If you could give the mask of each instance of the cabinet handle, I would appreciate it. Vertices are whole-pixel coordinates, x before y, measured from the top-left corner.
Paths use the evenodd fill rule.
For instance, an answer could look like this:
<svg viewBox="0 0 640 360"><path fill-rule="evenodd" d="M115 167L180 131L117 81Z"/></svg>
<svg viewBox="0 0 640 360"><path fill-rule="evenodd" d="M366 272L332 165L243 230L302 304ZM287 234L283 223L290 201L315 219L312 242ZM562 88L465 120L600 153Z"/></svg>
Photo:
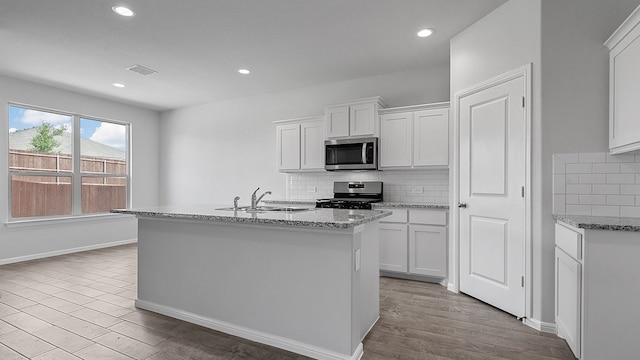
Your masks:
<svg viewBox="0 0 640 360"><path fill-rule="evenodd" d="M458 202L458 207L461 208L467 208L467 203L462 202Z"/></svg>

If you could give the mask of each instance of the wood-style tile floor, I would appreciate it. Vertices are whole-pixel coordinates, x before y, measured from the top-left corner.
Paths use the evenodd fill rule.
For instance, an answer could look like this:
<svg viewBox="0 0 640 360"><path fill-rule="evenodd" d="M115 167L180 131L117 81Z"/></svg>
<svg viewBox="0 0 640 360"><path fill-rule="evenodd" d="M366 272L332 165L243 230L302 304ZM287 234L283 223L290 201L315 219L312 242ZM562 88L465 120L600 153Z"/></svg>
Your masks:
<svg viewBox="0 0 640 360"><path fill-rule="evenodd" d="M92 360L115 359L181 360L186 359L306 359L301 356L135 308L133 300L136 296L136 244L116 247L0 266L0 360L25 359L51 360L80 359ZM386 278L381 278L381 318L364 341L364 360L391 359L574 359L564 341L554 335L540 333L524 325L513 317L467 296L449 292L441 285Z"/></svg>

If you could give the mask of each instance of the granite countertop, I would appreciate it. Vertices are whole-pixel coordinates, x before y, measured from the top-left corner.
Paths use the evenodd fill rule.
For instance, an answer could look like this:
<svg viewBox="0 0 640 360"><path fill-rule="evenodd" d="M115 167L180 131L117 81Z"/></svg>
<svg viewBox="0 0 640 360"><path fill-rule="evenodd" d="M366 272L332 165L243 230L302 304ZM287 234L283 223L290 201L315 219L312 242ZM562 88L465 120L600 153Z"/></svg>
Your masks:
<svg viewBox="0 0 640 360"><path fill-rule="evenodd" d="M372 204L374 208L384 207L391 208L397 207L398 208L419 208L442 209L449 209L449 205L447 204L412 203L389 202L381 202Z"/></svg>
<svg viewBox="0 0 640 360"><path fill-rule="evenodd" d="M222 210L216 210L226 206L206 205L184 205L182 206L165 206L142 208L110 210L112 213L129 214L141 217L152 217L220 222L243 223L317 228L338 229L350 229L358 225L370 222L391 215L391 212L378 210L355 210L333 209L312 209L305 211L289 212L271 211L255 213L249 213L244 211Z"/></svg>
<svg viewBox="0 0 640 360"><path fill-rule="evenodd" d="M554 215L554 219L564 222L575 227L590 230L601 230L624 231L640 232L640 218L622 217L587 216L567 215L558 215Z"/></svg>

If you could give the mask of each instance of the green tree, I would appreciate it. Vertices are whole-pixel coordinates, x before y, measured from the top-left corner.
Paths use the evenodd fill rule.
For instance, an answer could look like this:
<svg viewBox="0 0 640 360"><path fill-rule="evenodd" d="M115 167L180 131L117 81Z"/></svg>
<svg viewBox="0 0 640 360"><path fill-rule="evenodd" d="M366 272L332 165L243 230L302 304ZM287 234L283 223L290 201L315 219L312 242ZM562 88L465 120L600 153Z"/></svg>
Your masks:
<svg viewBox="0 0 640 360"><path fill-rule="evenodd" d="M56 128L50 124L42 121L41 125L36 127L37 133L32 139L30 143L32 147L32 150L49 153L55 151L53 150L62 144L54 138L63 134L65 129L63 128Z"/></svg>

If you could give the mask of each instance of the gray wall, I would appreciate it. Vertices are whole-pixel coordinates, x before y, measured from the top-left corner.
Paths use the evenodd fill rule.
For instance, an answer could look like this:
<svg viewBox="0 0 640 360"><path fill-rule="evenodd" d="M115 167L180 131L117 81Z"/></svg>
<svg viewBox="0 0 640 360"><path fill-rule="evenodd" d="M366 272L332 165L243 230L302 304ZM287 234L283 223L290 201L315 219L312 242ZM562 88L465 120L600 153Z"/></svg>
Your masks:
<svg viewBox="0 0 640 360"><path fill-rule="evenodd" d="M604 151L608 149L608 51L602 45L607 38L638 4L637 0L602 1L598 0L570 0L556 1L534 0L511 0L451 40L451 98L457 92L482 81L528 63L532 63L533 108L532 115L532 250L533 283L532 320L544 323L554 323L554 251L552 207L552 153L559 153Z"/></svg>
<svg viewBox="0 0 640 360"><path fill-rule="evenodd" d="M163 113L161 125L161 191L163 204L198 203L231 204L234 196L241 196L241 204L248 204L250 193L258 187L263 191L269 190L273 192L271 199L285 199L285 175L277 172L276 163L275 126L272 122L276 120L323 115L325 105L369 96L382 96L389 106L397 106L446 101L449 96L449 67L447 63L440 66L415 70L259 96L180 109Z"/></svg>
<svg viewBox="0 0 640 360"><path fill-rule="evenodd" d="M150 206L158 204L159 194L159 161L158 157L159 145L159 114L156 112L46 86L0 76L0 129L8 129L8 101L103 118L130 122L133 143L132 156L133 206ZM134 218L124 217L113 217L90 220L81 220L73 219L69 221L49 222L8 227L4 224L8 219L8 171L8 133L5 131L0 149L0 188L4 192L0 199L0 263L11 262L64 253L76 250L102 247L111 244L135 240L137 236L137 222Z"/></svg>

